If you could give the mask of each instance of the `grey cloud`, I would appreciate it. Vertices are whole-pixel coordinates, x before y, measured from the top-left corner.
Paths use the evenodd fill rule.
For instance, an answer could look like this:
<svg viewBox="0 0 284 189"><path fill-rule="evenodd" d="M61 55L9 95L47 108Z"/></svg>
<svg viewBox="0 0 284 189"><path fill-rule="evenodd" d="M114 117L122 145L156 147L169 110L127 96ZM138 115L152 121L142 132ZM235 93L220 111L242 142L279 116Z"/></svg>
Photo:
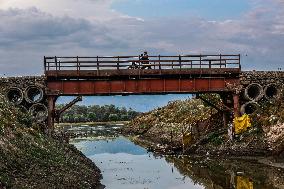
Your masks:
<svg viewBox="0 0 284 189"><path fill-rule="evenodd" d="M72 34L78 32L86 30L91 30L91 25L86 21L82 19L74 19L67 17L58 18L48 14L41 12L34 8L24 10L16 9L12 9L5 11L0 9L0 37L5 41L13 43L14 42L25 42L41 40L42 42L44 39L51 40L55 40L60 37L64 37Z"/></svg>
<svg viewBox="0 0 284 189"><path fill-rule="evenodd" d="M94 55L115 55L136 54L146 49L153 54L179 54L220 53L235 53L248 54L248 56L243 56L243 67L246 69L276 69L283 66L284 52L283 48L284 40L284 5L282 0L277 3L272 5L264 4L250 11L241 18L237 20L212 21L186 16L182 18L170 18L148 19L144 21L135 18L127 17L115 17L103 22L67 17L58 17L44 13L36 9L25 9L27 10L13 9L4 11L0 11L0 56L3 58L0 61L0 72L11 74L20 73L27 74L42 73L42 57L45 55L53 56L58 55L70 56L79 55ZM28 69L30 65L34 70ZM14 71L18 68L17 72Z"/></svg>

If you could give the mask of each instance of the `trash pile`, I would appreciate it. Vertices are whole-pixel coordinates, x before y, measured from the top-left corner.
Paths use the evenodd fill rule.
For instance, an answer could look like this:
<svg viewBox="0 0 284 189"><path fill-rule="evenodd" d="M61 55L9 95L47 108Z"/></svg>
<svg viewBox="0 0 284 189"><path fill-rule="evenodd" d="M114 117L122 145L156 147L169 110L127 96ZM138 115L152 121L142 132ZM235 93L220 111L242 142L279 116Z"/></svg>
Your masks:
<svg viewBox="0 0 284 189"><path fill-rule="evenodd" d="M141 115L133 120L123 129L124 133L138 135L136 139L141 145L141 142L147 144L145 141L150 141L150 148L156 151L160 148L167 149L173 148L174 152L195 153L193 154L228 155L259 156L283 152L284 148L284 132L283 128L284 118L284 106L283 91L280 90L280 97L269 100L259 100L258 107L255 112L249 115L244 114L240 117L235 119L230 125L234 125L232 131L235 135L231 141L228 132L228 128L223 127L222 113L208 106L198 99L190 99L183 101L177 101L171 102L166 106ZM215 99L214 104L219 104L218 98L214 97L211 101Z"/></svg>
<svg viewBox="0 0 284 189"><path fill-rule="evenodd" d="M158 144L162 144L174 148L182 148L184 142L185 140L188 145L189 141L194 142L201 136L205 133L217 127L221 126L217 124L212 125L210 122L219 123L212 120L217 111L209 106L204 105L200 99L188 99L184 101L179 100L177 101L169 102L168 105L162 108L159 108L147 113L145 113L131 121L127 126L123 128L124 133L139 135L144 138L152 141Z"/></svg>
<svg viewBox="0 0 284 189"><path fill-rule="evenodd" d="M29 121L29 115L16 108L11 104L4 97L0 95L0 178L0 188L95 188L101 185L99 181L101 177L99 169L79 151L74 147L68 144L57 141L42 134L34 129L33 121Z"/></svg>
<svg viewBox="0 0 284 189"><path fill-rule="evenodd" d="M234 122L229 122L228 127L224 127L222 112L218 112L198 99L190 99L183 101L177 101L171 102L166 106L141 115L133 120L123 129L124 133L138 135L139 139L153 142L155 144L177 147L185 152L191 152L203 154L220 154L226 155L230 154L235 155L265 155L273 153L276 151L280 153L284 150L284 131L282 127L284 122L284 72L256 72L242 72L241 77L241 85L233 86L227 86L231 91L235 91L239 95L241 108L240 107L241 116L235 118ZM203 98L213 103L217 107L223 107L222 100L227 107L233 107L232 100L223 96L219 97L213 94L202 94ZM185 146L189 147L184 151Z"/></svg>
<svg viewBox="0 0 284 189"><path fill-rule="evenodd" d="M279 123L277 124L272 126L267 129L266 134L266 139L269 145L271 151L273 151L275 153L279 153L283 152L284 146L284 123Z"/></svg>

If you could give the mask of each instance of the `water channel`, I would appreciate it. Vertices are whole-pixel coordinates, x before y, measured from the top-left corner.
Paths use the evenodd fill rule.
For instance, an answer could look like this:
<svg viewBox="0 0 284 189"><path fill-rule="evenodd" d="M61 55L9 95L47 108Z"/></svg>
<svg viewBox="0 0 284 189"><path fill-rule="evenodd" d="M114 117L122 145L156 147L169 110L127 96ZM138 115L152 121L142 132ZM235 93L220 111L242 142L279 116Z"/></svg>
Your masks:
<svg viewBox="0 0 284 189"><path fill-rule="evenodd" d="M232 189L272 189L277 188L284 189L284 169L262 164L253 160L213 159L206 157L195 158L187 156L160 156L146 150L142 147L135 144L125 137L120 135L118 131L121 125L114 125L88 126L84 125L79 127L69 127L64 129L78 135L78 137L71 139L70 143L73 144L98 166L102 172L103 177L102 182L106 187L106 189ZM89 135L79 136L82 132Z"/></svg>

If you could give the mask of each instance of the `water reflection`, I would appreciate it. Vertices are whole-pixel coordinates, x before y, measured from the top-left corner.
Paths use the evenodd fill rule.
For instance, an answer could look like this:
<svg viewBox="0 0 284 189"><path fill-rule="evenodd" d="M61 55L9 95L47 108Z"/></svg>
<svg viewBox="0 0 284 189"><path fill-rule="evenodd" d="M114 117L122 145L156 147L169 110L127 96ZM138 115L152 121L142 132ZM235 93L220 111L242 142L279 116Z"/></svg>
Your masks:
<svg viewBox="0 0 284 189"><path fill-rule="evenodd" d="M180 157L168 156L166 158L167 162L173 163L174 165L182 175L189 177L195 182L203 186L207 189L273 189L277 188L282 189L284 188L284 173L282 169L278 169L273 167L261 164L255 161L226 159L218 160L200 158L196 158L181 156Z"/></svg>
<svg viewBox="0 0 284 189"><path fill-rule="evenodd" d="M71 142L98 166L102 172L103 178L102 182L106 187L108 189L179 189L186 189L190 188L195 189L202 189L203 187L198 184L193 183L191 179L180 174L178 170L170 163L167 162L164 157L157 156L151 153L148 153L146 149L136 145L126 138L122 136L118 136L117 128L113 130L108 127L104 130L99 127L93 129L95 132L88 137L72 139ZM113 132L105 132L108 130L115 131ZM77 129L72 128L72 132Z"/></svg>
<svg viewBox="0 0 284 189"><path fill-rule="evenodd" d="M148 152L143 148L133 143L126 138L119 135L118 126L106 126L86 127L76 128L69 128L71 132L93 131L87 137L71 139L71 142L95 163L102 171L103 178L102 183L109 189L164 189L276 189L284 189L284 176L283 169L275 168L250 160L232 160L224 159L216 160L202 157L176 156L168 156L162 157Z"/></svg>

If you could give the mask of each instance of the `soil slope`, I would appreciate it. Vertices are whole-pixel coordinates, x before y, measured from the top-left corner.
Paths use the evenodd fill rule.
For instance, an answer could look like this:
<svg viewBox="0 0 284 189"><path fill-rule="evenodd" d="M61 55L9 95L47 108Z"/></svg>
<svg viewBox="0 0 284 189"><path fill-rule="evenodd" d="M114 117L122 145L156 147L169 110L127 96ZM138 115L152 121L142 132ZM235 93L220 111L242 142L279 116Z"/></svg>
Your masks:
<svg viewBox="0 0 284 189"><path fill-rule="evenodd" d="M141 115L129 123L123 130L124 133L134 135L133 140L149 148L150 150L159 151L163 153L179 153L207 155L214 155L254 156L281 155L284 149L284 102L283 91L281 97L269 101L265 100L259 102L259 106L256 112L250 116L252 121L252 127L244 133L235 136L232 142L228 136L228 128L223 127L222 118L222 114L213 108L205 104L201 100L195 99L190 99L183 101L177 101L171 102L166 106ZM219 96L206 96L214 100L217 105L221 103Z"/></svg>
<svg viewBox="0 0 284 189"><path fill-rule="evenodd" d="M32 123L30 117L19 110L10 105L0 96L0 188L38 188L94 188L100 187L100 181L101 175L99 169L77 149L71 145L60 142L43 134L38 131L38 126Z"/></svg>

